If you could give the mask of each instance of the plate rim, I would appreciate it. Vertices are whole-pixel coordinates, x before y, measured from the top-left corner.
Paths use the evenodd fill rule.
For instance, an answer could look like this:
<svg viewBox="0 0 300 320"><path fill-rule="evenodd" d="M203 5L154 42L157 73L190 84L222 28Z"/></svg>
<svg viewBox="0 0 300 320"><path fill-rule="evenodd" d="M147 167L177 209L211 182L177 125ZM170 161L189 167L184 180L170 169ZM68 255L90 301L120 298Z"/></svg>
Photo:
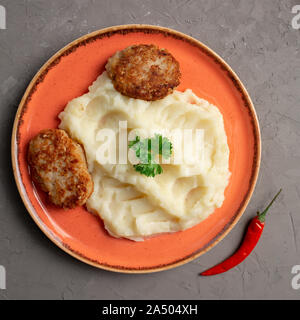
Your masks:
<svg viewBox="0 0 300 320"><path fill-rule="evenodd" d="M118 25L100 29L84 35L72 41L59 50L46 61L40 68L30 82L18 106L13 125L11 141L11 156L14 178L20 195L28 213L43 233L56 245L61 249L78 260L97 268L120 273L150 273L162 271L177 267L187 263L199 257L203 254L207 252L224 239L237 223L243 214L252 196L257 180L259 172L261 160L261 137L258 119L253 103L248 92L240 79L230 66L214 51L200 41L188 35L170 28L146 24L126 24L124 25ZM224 67L236 87L240 92L244 98L251 116L252 127L255 141L254 140L255 151L249 188L239 208L231 220L218 235L214 238L203 248L183 258L162 266L161 265L139 269L131 268L120 268L120 266L112 266L93 261L68 247L59 239L58 240L37 216L24 188L19 169L18 158L18 148L17 137L19 124L24 110L23 109L34 88L38 79L42 76L44 71L59 58L68 53L75 47L96 37L117 33L123 31L125 34L126 30L129 32L147 32L147 31L166 34L188 42L193 45L198 47L207 54L215 59L215 61Z"/></svg>

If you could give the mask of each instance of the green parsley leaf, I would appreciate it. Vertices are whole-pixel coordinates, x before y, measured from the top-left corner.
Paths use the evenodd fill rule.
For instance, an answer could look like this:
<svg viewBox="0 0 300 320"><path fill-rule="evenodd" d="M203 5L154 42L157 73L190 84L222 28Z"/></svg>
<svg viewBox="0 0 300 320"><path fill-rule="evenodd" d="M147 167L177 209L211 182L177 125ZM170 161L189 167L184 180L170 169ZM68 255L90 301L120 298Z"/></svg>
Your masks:
<svg viewBox="0 0 300 320"><path fill-rule="evenodd" d="M133 166L137 172L141 172L140 173L145 175L148 177L153 177L158 174L161 174L163 171L162 167L158 164L153 164L149 163L151 164L137 164Z"/></svg>
<svg viewBox="0 0 300 320"><path fill-rule="evenodd" d="M149 177L153 177L158 174L161 174L163 171L162 167L156 163L155 159L157 155L161 155L163 158L168 159L171 157L172 151L172 144L169 139L158 134L155 134L155 136L151 138L147 138L141 140L139 136L136 136L135 140L129 142L129 148L131 148L135 151L136 157L140 160L139 164L133 165L136 171Z"/></svg>
<svg viewBox="0 0 300 320"><path fill-rule="evenodd" d="M129 148L131 148L132 147L140 141L140 137L138 136L136 136L134 141L129 141Z"/></svg>

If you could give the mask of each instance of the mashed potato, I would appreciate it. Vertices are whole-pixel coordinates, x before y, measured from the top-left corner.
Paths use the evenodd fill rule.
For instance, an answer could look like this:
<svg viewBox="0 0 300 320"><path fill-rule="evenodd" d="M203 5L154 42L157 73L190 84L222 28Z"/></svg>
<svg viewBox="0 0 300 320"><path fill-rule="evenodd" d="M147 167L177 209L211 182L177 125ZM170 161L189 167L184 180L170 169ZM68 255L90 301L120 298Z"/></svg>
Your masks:
<svg viewBox="0 0 300 320"><path fill-rule="evenodd" d="M94 191L86 204L89 211L97 214L103 219L106 229L112 236L127 238L138 241L155 234L178 231L190 228L209 216L214 210L222 205L224 198L224 191L229 181L230 173L228 168L229 152L222 116L218 109L204 100L199 98L189 89L184 92L175 91L161 100L150 102L126 97L115 90L105 71L89 88L89 92L71 101L59 116L61 120L60 128L65 129L72 138L80 142L84 147L90 172L94 182ZM152 178L147 177L135 171L131 163L125 164L101 164L97 159L97 151L104 142L96 138L99 131L103 128L109 128L118 133L120 120L127 121L128 129L142 128L151 131L160 132L164 129L204 129L204 161L192 164L162 164L163 173Z"/></svg>

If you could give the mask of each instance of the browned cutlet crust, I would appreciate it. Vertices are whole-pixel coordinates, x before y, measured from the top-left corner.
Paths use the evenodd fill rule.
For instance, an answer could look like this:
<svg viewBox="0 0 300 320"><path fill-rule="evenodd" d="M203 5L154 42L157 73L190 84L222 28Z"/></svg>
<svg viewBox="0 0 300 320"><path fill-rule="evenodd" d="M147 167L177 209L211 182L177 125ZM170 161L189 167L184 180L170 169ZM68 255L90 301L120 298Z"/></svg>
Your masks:
<svg viewBox="0 0 300 320"><path fill-rule="evenodd" d="M173 92L173 89L179 85L181 75L178 61L165 49L160 49L154 45L149 45L143 44L141 45L134 45L116 53L116 54L109 59L106 65L106 69L109 77L112 79L115 89L124 95L134 98L150 101L161 99Z"/></svg>
<svg viewBox="0 0 300 320"><path fill-rule="evenodd" d="M84 152L81 146L70 138L64 130L58 129L48 129L42 131L31 140L29 144L28 155L28 161L30 168L33 181L39 185L43 191L47 192L50 200L55 205L66 208L72 208L79 205L83 205L89 197L93 191L93 181L88 171Z"/></svg>

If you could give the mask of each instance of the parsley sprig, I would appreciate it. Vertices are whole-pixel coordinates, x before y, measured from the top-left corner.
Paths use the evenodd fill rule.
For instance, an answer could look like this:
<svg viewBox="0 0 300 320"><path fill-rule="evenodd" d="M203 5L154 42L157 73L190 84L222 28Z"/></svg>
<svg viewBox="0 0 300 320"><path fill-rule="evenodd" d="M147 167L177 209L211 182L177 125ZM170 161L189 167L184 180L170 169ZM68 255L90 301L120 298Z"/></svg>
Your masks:
<svg viewBox="0 0 300 320"><path fill-rule="evenodd" d="M142 139L138 136L135 137L135 140L129 142L129 148L131 148L135 151L136 157L141 161L137 164L133 165L136 171L149 177L155 177L155 175L160 174L164 171L160 164L156 163L156 159L157 155L161 155L164 159L168 159L171 157L172 151L173 146L169 139L158 134L155 134L155 137Z"/></svg>

